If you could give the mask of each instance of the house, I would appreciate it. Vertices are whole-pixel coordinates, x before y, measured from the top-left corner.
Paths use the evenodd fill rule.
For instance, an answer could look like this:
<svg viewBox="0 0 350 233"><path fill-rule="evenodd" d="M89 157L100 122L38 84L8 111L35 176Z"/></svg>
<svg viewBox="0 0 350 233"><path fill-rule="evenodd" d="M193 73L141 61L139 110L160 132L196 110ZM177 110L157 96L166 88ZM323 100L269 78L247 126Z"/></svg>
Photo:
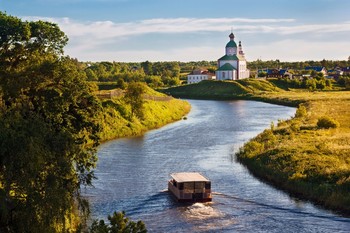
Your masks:
<svg viewBox="0 0 350 233"><path fill-rule="evenodd" d="M343 68L336 66L338 67L333 68L335 69L328 70L328 76L326 77L331 78L337 79L338 77L343 75L344 71L343 72Z"/></svg>
<svg viewBox="0 0 350 233"><path fill-rule="evenodd" d="M292 74L288 72L288 69L273 69L265 68L267 69L262 69L258 70L258 74L259 73L265 72L268 78L273 77L277 78L281 78L285 77L292 78Z"/></svg>
<svg viewBox="0 0 350 233"><path fill-rule="evenodd" d="M342 69L343 73L343 75L350 75L350 67L346 67Z"/></svg>
<svg viewBox="0 0 350 233"><path fill-rule="evenodd" d="M265 72L267 73L267 77L283 77L284 74L286 70L276 69L267 69Z"/></svg>
<svg viewBox="0 0 350 233"><path fill-rule="evenodd" d="M325 67L317 66L309 66L305 68L305 70L310 71L314 70L314 71L323 73L324 76L328 75L327 74L327 69Z"/></svg>
<svg viewBox="0 0 350 233"><path fill-rule="evenodd" d="M234 35L232 32L229 36L230 40L226 45L225 50L225 55L218 59L218 68L215 72L217 80L235 80L240 79L249 78L250 72L248 68L247 69L247 64L244 53L242 47L240 40L238 48L234 39Z"/></svg>
<svg viewBox="0 0 350 233"><path fill-rule="evenodd" d="M190 84L197 83L204 80L214 80L215 78L215 74L211 73L206 69L199 68L194 70L190 73L187 76L187 83Z"/></svg>

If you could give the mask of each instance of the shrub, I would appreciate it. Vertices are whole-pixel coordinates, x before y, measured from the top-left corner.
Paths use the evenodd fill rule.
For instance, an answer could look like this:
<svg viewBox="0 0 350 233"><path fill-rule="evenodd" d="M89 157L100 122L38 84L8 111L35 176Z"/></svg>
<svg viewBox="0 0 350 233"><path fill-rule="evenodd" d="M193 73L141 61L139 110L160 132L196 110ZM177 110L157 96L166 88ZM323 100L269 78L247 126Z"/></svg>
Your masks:
<svg viewBox="0 0 350 233"><path fill-rule="evenodd" d="M295 114L296 119L297 118L301 118L306 116L307 115L307 111L305 106L304 105L300 105L297 110Z"/></svg>
<svg viewBox="0 0 350 233"><path fill-rule="evenodd" d="M253 140L248 142L243 146L245 147L240 148L239 155L240 153L240 157L251 158L255 156L262 151L263 151L264 147L264 145L256 141Z"/></svg>
<svg viewBox="0 0 350 233"><path fill-rule="evenodd" d="M335 128L339 127L339 122L338 122L335 120L327 116L322 116L324 117L319 118L317 122L318 129L319 128L324 128L326 129L331 128Z"/></svg>
<svg viewBox="0 0 350 233"><path fill-rule="evenodd" d="M125 212L114 212L112 216L110 215L108 216L109 224L105 224L104 220L99 220L101 221L96 220L93 222L90 228L90 233L122 233L126 232L141 233L147 233L147 230L145 224L141 221L136 222L132 221L131 221L125 216Z"/></svg>

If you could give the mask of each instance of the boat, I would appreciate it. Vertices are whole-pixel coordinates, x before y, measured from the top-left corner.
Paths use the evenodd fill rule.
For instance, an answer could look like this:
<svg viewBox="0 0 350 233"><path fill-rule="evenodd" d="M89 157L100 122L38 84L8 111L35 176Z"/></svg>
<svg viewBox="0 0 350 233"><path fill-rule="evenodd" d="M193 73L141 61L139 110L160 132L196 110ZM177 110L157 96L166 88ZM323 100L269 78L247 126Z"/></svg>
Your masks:
<svg viewBox="0 0 350 233"><path fill-rule="evenodd" d="M174 173L170 174L171 178L168 182L168 189L179 202L207 202L212 201L211 186L211 181L201 174L197 172L181 172L179 173Z"/></svg>

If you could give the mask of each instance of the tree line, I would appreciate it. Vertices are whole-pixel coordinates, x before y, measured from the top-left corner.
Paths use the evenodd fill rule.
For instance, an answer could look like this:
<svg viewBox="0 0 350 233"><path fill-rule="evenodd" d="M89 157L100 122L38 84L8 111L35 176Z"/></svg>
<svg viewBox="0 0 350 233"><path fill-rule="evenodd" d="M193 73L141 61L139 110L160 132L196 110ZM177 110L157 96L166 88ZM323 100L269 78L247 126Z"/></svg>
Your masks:
<svg viewBox="0 0 350 233"><path fill-rule="evenodd" d="M114 82L116 87L124 89L129 82L144 82L153 88L166 87L180 85L183 81L187 80L187 74L198 68L205 68L214 74L217 67L217 61L198 61L182 62L176 61L154 62L147 61L141 62L111 62L106 61L102 62L81 62L81 66L84 67L84 70L89 81L102 82ZM336 61L330 60L312 61L284 62L277 59L265 61L258 59L259 60L247 62L248 68L252 71L252 75L257 69L277 69L282 68L287 69L291 72L297 74L303 74L308 71L303 70L309 66L319 66L324 67L328 70L333 69L336 67L350 67L350 60L342 60Z"/></svg>
<svg viewBox="0 0 350 233"><path fill-rule="evenodd" d="M289 62L281 61L278 59L274 60L270 60L264 61L260 59L258 59L254 61L249 61L248 64L248 68L252 70L264 69L266 68L273 69L277 69L281 68L295 70L302 70L306 68L304 67L316 66L320 67L324 67L328 70L334 69L336 67L350 67L350 56L348 60L327 60L325 59L318 61L311 60L307 61L301 61Z"/></svg>
<svg viewBox="0 0 350 233"><path fill-rule="evenodd" d="M108 62L82 63L86 67L84 70L89 81L106 82L114 82L118 83L118 87L123 88L125 87L125 83L134 82L143 82L147 83L150 87L155 88L178 85L180 84L180 67L178 62L154 62L144 61L146 62L136 63Z"/></svg>

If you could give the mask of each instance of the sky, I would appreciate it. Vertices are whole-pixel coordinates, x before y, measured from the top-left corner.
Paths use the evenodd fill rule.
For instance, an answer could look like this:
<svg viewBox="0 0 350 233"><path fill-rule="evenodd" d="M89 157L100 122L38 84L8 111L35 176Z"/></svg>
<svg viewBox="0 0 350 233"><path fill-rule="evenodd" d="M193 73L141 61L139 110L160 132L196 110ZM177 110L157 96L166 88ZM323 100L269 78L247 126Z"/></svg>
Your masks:
<svg viewBox="0 0 350 233"><path fill-rule="evenodd" d="M242 41L242 45L248 61L263 60L297 61L318 60L347 60L350 55L350 0L194 0L29 0L0 0L0 11L30 21L43 20L57 23L70 39L65 49L65 54L82 61L116 61L120 62L165 61L214 61L225 54L225 46L229 39L228 35L233 32L235 36L235 42Z"/></svg>

